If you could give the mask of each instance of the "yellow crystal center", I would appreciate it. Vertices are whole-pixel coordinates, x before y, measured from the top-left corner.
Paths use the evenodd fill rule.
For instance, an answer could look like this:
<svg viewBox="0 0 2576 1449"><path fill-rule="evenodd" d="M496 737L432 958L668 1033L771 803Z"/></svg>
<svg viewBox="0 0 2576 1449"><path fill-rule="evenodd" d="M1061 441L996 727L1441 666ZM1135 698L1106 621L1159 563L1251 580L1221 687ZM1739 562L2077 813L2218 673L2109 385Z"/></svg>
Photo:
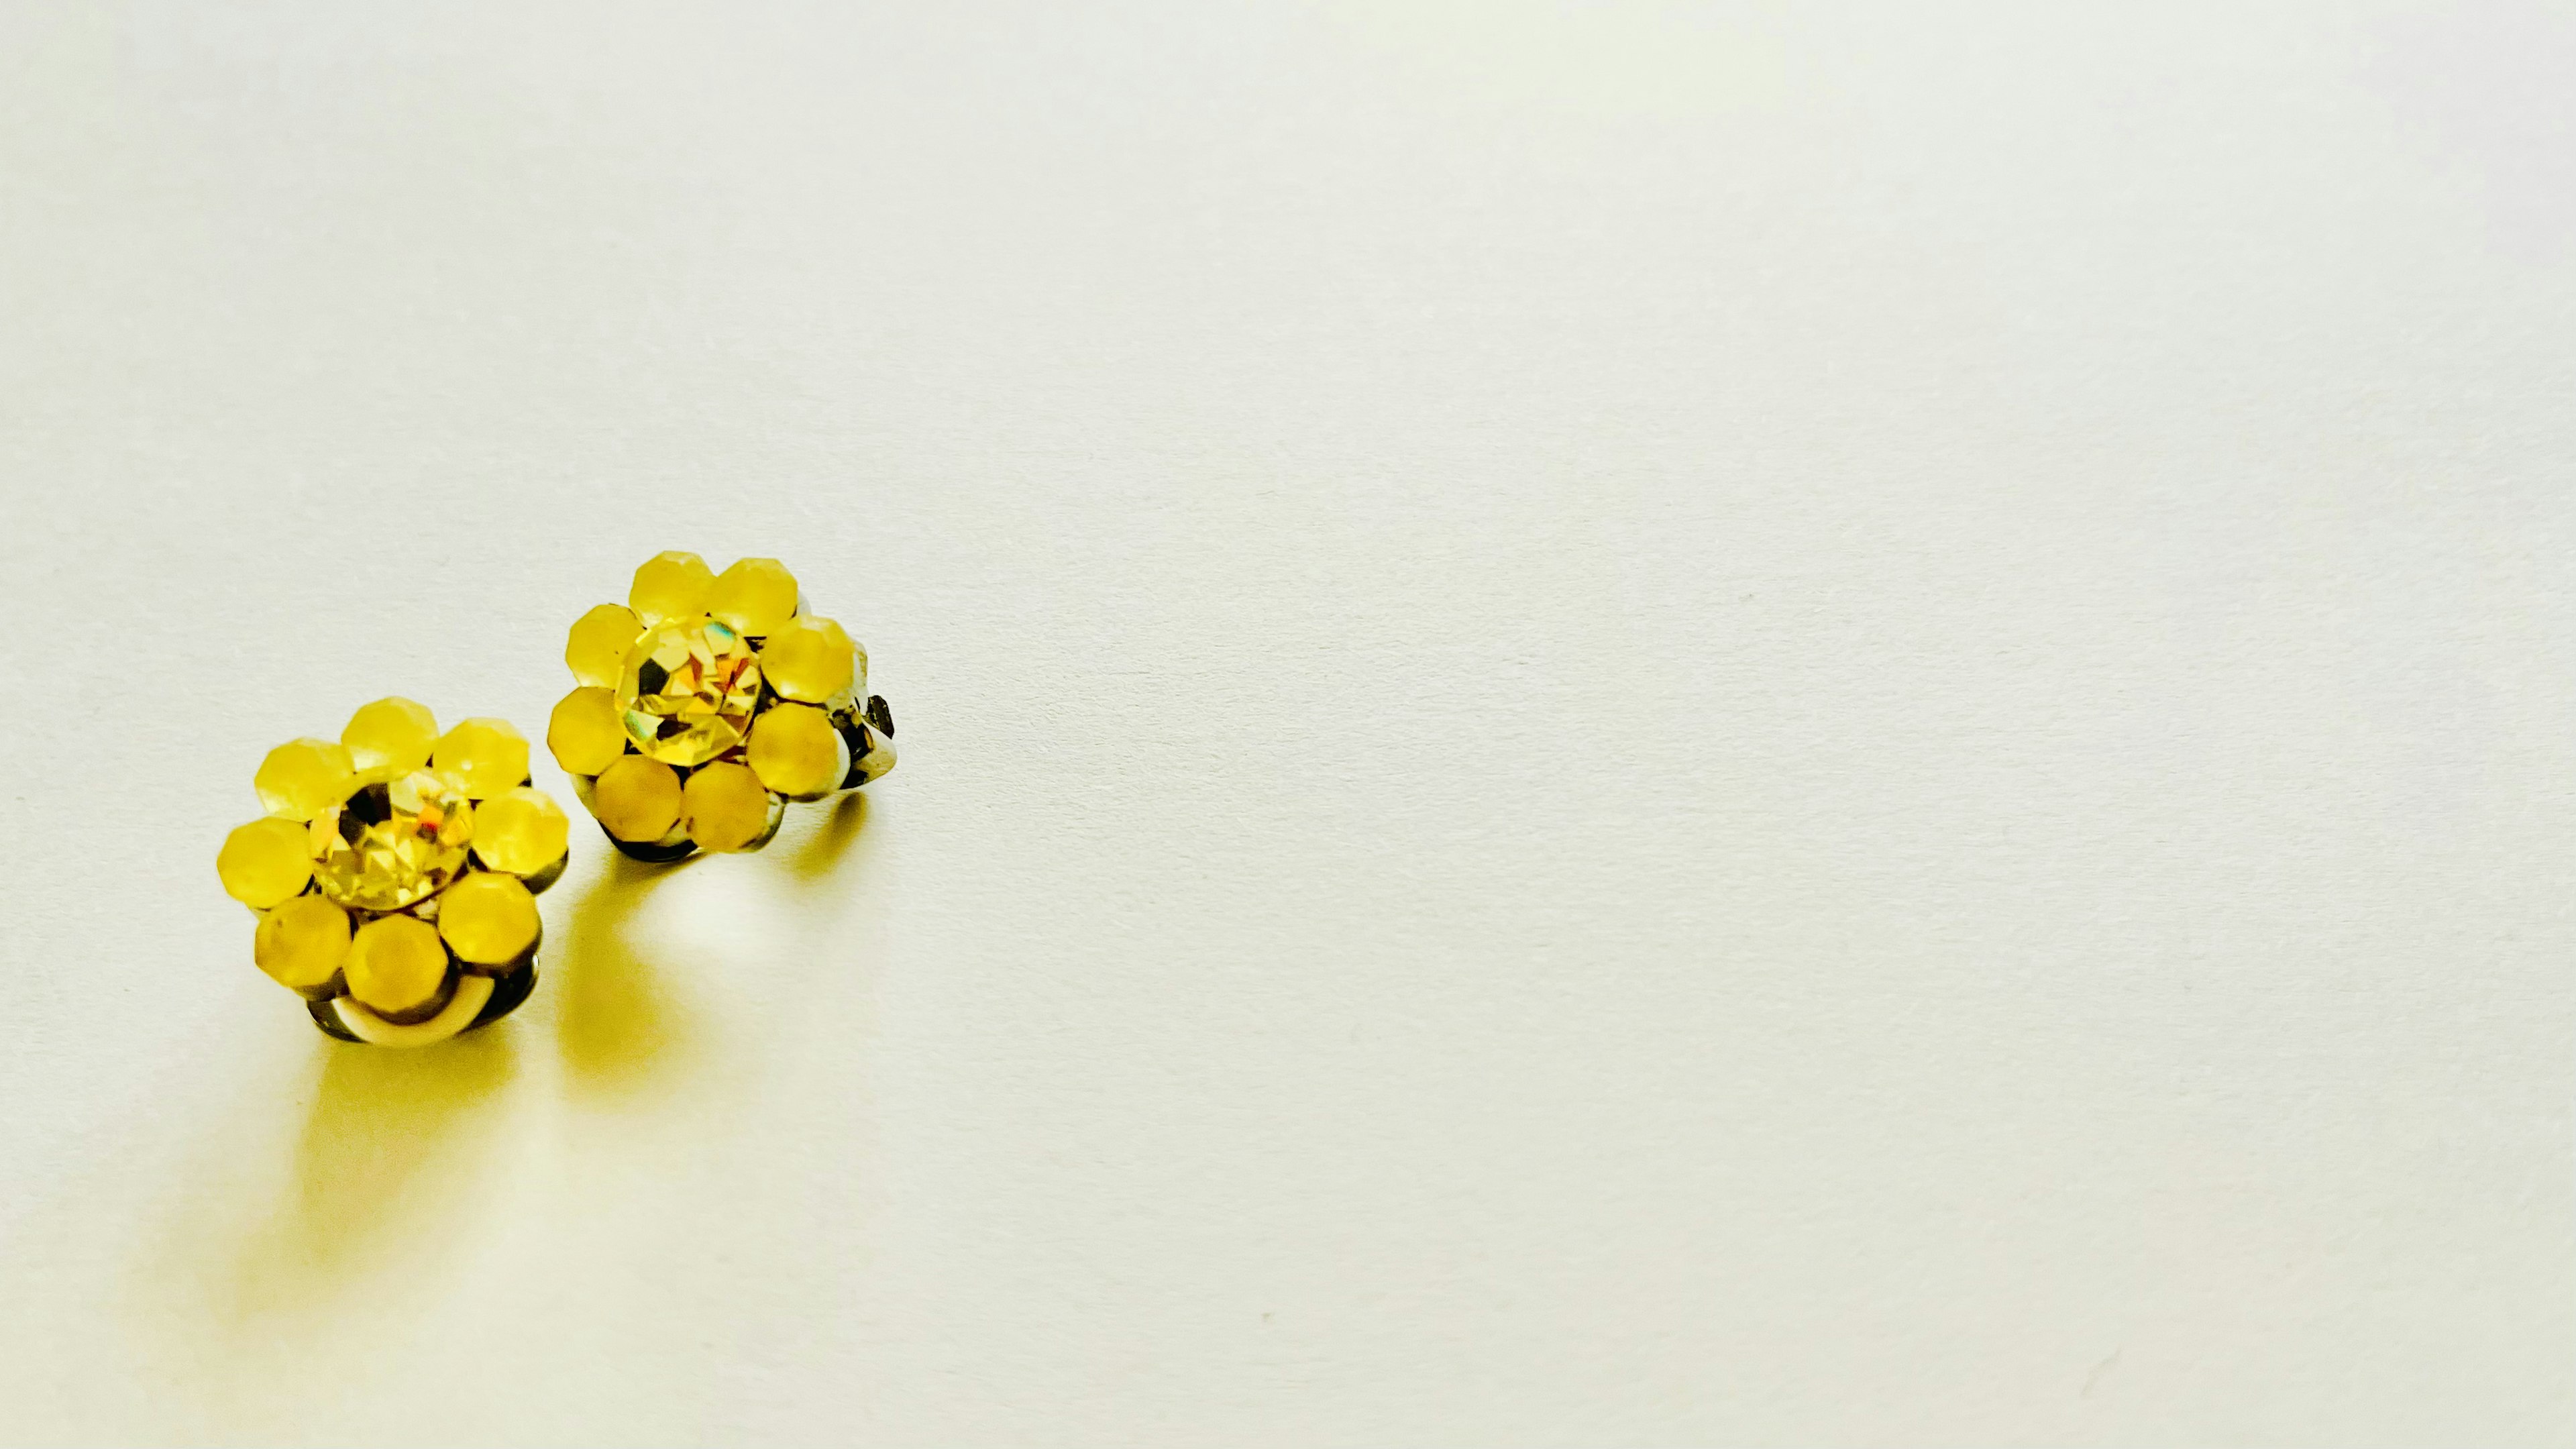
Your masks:
<svg viewBox="0 0 2576 1449"><path fill-rule="evenodd" d="M342 800L317 814L308 828L315 877L322 895L342 904L377 911L400 910L444 888L465 867L472 830L471 807L465 795L426 770L361 776Z"/></svg>
<svg viewBox="0 0 2576 1449"><path fill-rule="evenodd" d="M736 630L721 621L702 616L664 623L647 630L627 654L615 700L627 735L643 755L676 766L697 766L739 745L747 732L760 695L761 676L755 651Z"/></svg>

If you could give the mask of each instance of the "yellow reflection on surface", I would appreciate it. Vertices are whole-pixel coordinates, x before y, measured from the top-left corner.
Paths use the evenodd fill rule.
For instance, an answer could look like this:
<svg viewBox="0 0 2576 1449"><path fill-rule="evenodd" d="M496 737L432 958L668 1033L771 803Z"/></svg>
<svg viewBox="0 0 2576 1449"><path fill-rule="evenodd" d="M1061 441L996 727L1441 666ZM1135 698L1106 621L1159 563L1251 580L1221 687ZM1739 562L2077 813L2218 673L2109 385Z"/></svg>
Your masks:
<svg viewBox="0 0 2576 1449"><path fill-rule="evenodd" d="M644 864L617 853L565 915L568 931L547 945L559 968L547 983L556 988L556 1033L570 1090L622 1095L668 1084L685 1071L699 1050L701 1033L684 995L670 982L668 954L638 935L634 921L659 880L699 859L676 866Z"/></svg>

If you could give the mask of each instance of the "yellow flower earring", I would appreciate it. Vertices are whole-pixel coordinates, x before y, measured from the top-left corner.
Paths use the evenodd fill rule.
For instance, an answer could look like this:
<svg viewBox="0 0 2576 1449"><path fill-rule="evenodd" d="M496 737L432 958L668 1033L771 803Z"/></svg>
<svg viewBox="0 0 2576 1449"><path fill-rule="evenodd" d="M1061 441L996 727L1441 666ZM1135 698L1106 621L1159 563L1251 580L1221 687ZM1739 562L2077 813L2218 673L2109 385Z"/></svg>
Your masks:
<svg viewBox="0 0 2576 1449"><path fill-rule="evenodd" d="M636 570L627 606L597 605L573 625L565 656L578 685L552 712L546 742L617 849L638 860L671 862L696 851L758 850L775 835L788 801L813 801L865 785L894 767L893 722L886 701L867 693L865 653L838 624L805 611L795 578L775 559L745 558L718 575L693 553L665 552Z"/></svg>
<svg viewBox="0 0 2576 1449"><path fill-rule="evenodd" d="M549 797L529 787L527 741L502 720L470 719L441 735L426 707L390 697L360 708L336 743L302 738L270 751L253 779L267 816L231 831L217 857L217 870L226 891L259 915L253 954L260 969L303 997L316 1026L338 1039L390 1046L423 1046L499 1019L522 1003L533 988L541 925L533 897L561 876L567 859L568 818Z"/></svg>

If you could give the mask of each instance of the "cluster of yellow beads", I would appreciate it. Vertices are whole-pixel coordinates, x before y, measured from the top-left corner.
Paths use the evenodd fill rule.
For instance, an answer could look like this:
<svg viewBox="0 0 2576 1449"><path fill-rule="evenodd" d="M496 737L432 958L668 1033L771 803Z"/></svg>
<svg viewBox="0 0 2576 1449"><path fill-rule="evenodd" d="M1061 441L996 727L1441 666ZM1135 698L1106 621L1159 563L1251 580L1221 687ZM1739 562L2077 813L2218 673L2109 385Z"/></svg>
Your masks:
<svg viewBox="0 0 2576 1449"><path fill-rule="evenodd" d="M442 733L425 706L390 697L359 708L337 742L302 738L270 751L253 777L266 816L232 830L217 854L217 872L226 891L260 916L253 957L263 972L310 1000L338 1008L343 1026L370 1028L370 1040L422 1040L453 1033L405 1024L469 1005L460 975L501 976L524 965L541 936L533 895L558 876L567 856L569 820L550 798L528 786L529 743L503 720L471 718ZM489 998L489 980L469 1004Z"/></svg>
<svg viewBox="0 0 2576 1449"><path fill-rule="evenodd" d="M718 573L693 552L658 554L636 570L626 605L600 604L583 614L570 631L564 656L577 684L553 709L546 742L608 834L623 845L675 852L755 849L773 834L785 801L818 799L891 768L893 747L863 721L865 654L838 623L803 612L796 578L775 559L745 558Z"/></svg>

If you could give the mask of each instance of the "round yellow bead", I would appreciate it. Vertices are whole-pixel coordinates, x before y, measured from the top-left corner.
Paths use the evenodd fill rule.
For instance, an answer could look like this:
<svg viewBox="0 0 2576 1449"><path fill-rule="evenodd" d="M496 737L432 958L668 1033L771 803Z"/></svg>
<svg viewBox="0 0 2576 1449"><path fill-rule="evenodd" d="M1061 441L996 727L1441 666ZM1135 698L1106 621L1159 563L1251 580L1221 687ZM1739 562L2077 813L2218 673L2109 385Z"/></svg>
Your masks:
<svg viewBox="0 0 2576 1449"><path fill-rule="evenodd" d="M677 773L671 766L641 755L625 755L603 770L593 784L593 811L604 828L618 840L647 844L664 838L678 821L683 796Z"/></svg>
<svg viewBox="0 0 2576 1449"><path fill-rule="evenodd" d="M790 798L810 798L830 792L842 783L849 766L846 744L823 710L810 705L781 703L760 714L754 724L747 751L749 765L766 787Z"/></svg>
<svg viewBox="0 0 2576 1449"><path fill-rule="evenodd" d="M637 568L630 589L629 606L645 625L670 619L691 617L706 612L715 577L701 556L686 551L666 551Z"/></svg>
<svg viewBox="0 0 2576 1449"><path fill-rule="evenodd" d="M642 625L633 612L614 604L599 604L588 611L571 627L564 658L579 683L587 686L614 687L626 654L642 631Z"/></svg>
<svg viewBox="0 0 2576 1449"><path fill-rule="evenodd" d="M726 761L702 766L689 777L683 791L683 812L689 835L703 850L739 851L767 833L772 803L769 793L751 768Z"/></svg>
<svg viewBox="0 0 2576 1449"><path fill-rule="evenodd" d="M435 771L477 802L505 793L528 779L529 742L504 720L476 717L461 722L438 739L433 758Z"/></svg>
<svg viewBox="0 0 2576 1449"><path fill-rule="evenodd" d="M787 623L768 636L759 655L762 674L776 692L787 699L813 704L825 703L852 686L857 655L851 639L839 624L828 619L802 616Z"/></svg>
<svg viewBox="0 0 2576 1449"><path fill-rule="evenodd" d="M780 628L795 614L798 600L798 582L778 560L766 558L746 558L737 561L716 578L709 596L708 612L748 637L765 637Z"/></svg>
<svg viewBox="0 0 2576 1449"><path fill-rule="evenodd" d="M301 893L311 877L312 865L305 826L289 819L269 817L240 826L229 833L217 856L218 875L227 893L251 908L264 911Z"/></svg>
<svg viewBox="0 0 2576 1449"><path fill-rule="evenodd" d="M254 786L262 805L272 816L304 821L343 798L353 770L351 752L341 744L305 737L270 750L255 774Z"/></svg>
<svg viewBox="0 0 2576 1449"><path fill-rule="evenodd" d="M494 967L510 963L537 941L541 925L533 896L514 875L482 871L458 881L439 898L437 933L463 962Z"/></svg>
<svg viewBox="0 0 2576 1449"><path fill-rule="evenodd" d="M585 686L571 691L555 708L548 722L547 743L559 766L574 775L597 775L625 751L626 735L612 689Z"/></svg>
<svg viewBox="0 0 2576 1449"><path fill-rule="evenodd" d="M474 854L493 870L524 876L540 871L563 856L567 848L569 823L565 813L544 793L531 787L516 787L481 804L474 810L472 844Z"/></svg>
<svg viewBox="0 0 2576 1449"><path fill-rule="evenodd" d="M438 734L435 718L427 708L406 698L388 697L360 707L340 736L355 770L397 774L420 769L428 765Z"/></svg>
<svg viewBox="0 0 2576 1449"><path fill-rule="evenodd" d="M398 1015L415 1011L434 1000L445 982L449 965L448 954L436 927L409 915L388 915L369 922L355 932L343 964L348 992L364 1005L382 1014Z"/></svg>
<svg viewBox="0 0 2576 1449"><path fill-rule="evenodd" d="M264 915L254 935L254 959L259 968L288 989L311 992L325 986L340 969L352 936L349 917L341 907L318 895L301 895L285 901Z"/></svg>

